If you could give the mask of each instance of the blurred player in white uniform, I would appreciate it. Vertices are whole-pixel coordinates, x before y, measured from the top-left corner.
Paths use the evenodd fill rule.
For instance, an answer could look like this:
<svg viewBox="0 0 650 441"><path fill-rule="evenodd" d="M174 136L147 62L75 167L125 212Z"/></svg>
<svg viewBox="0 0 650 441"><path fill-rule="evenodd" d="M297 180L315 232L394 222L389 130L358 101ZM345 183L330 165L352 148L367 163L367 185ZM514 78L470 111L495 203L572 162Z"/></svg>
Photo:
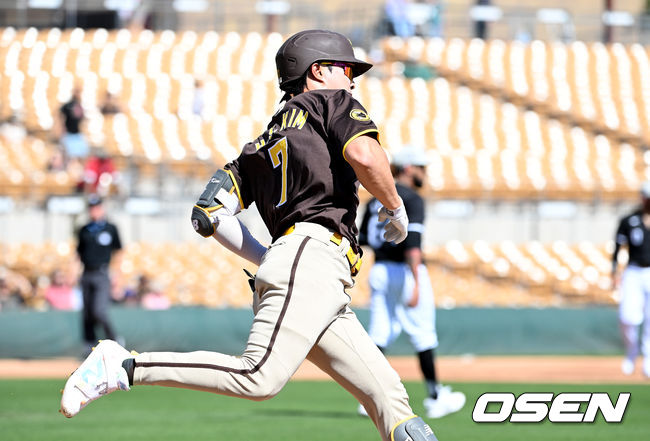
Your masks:
<svg viewBox="0 0 650 441"><path fill-rule="evenodd" d="M423 401L429 418L438 418L460 410L466 401L463 392L452 391L449 387L438 384L435 367L434 350L439 344L435 326L435 307L432 288L426 267L422 261L421 241L424 230L424 201L417 191L424 183L428 159L423 149L414 147L407 147L394 154L391 166L398 193L402 199L410 221L406 240L397 245L383 241L383 227L386 222L378 218L378 211L382 206L376 199L372 199L366 208L360 231L360 242L372 246L375 256L375 263L369 274L369 281L371 290L369 334L375 343L383 352L403 331L407 333L419 359L421 370L426 382L428 397ZM364 409L360 406L359 413L363 414Z"/></svg>
<svg viewBox="0 0 650 441"><path fill-rule="evenodd" d="M639 346L644 357L642 370L645 377L650 377L650 182L645 182L641 189L641 206L632 213L622 218L617 229L614 252L612 258L612 272L613 286L620 289L619 319L626 353L622 365L622 372L629 376L635 371L635 364L639 351ZM628 263L619 281L617 271L618 261L617 257L621 246L627 246L629 255ZM641 339L639 333L639 327L642 331Z"/></svg>

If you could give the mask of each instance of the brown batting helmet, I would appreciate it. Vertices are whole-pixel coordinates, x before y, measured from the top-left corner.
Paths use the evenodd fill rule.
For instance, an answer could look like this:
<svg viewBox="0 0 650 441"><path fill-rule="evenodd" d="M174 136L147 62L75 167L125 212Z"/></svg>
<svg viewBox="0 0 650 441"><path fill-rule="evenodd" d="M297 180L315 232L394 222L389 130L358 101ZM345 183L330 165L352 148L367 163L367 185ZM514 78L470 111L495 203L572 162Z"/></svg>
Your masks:
<svg viewBox="0 0 650 441"><path fill-rule="evenodd" d="M286 91L292 83L302 77L312 64L319 61L337 61L351 64L354 77L360 76L371 68L372 64L360 60L355 57L351 42L343 35L336 32L324 30L306 30L294 34L285 41L276 54L276 64L280 88Z"/></svg>

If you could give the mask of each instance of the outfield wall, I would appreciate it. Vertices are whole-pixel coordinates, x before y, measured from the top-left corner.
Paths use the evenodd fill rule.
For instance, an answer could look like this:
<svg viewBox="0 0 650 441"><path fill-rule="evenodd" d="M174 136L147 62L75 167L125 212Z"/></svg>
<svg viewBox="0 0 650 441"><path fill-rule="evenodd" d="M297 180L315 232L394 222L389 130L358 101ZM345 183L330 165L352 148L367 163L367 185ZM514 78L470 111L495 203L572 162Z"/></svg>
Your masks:
<svg viewBox="0 0 650 441"><path fill-rule="evenodd" d="M440 340L439 355L475 354L480 355L529 355L538 354L561 355L613 355L622 353L616 310L611 307L591 307L576 309L541 309L461 308L437 311L437 327ZM214 350L232 354L239 354L244 348L253 313L248 309L175 308L164 311L147 311L136 308L115 307L110 313L120 334L124 336L127 346L140 352L161 350L174 351ZM81 339L81 314L77 312L20 310L0 312L0 358L33 358L78 357L84 350ZM404 355L413 353L406 337L402 336L389 348L388 355ZM367 324L368 314L367 309L357 309L357 313L362 323Z"/></svg>

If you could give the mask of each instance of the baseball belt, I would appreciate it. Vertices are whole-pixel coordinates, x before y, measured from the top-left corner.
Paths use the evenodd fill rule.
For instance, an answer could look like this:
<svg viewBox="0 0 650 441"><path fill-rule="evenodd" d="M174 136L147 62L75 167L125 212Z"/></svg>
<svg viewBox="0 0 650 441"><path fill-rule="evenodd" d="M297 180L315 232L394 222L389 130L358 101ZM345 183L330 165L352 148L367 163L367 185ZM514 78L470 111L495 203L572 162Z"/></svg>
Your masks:
<svg viewBox="0 0 650 441"><path fill-rule="evenodd" d="M360 254L354 252L352 246L349 246L346 255L350 268L350 272L353 277L357 275L361 267L362 263L362 259ZM343 237L339 232L334 232L330 238L331 242L339 246L342 243ZM295 225L288 228L283 234L283 236L291 234L295 229Z"/></svg>

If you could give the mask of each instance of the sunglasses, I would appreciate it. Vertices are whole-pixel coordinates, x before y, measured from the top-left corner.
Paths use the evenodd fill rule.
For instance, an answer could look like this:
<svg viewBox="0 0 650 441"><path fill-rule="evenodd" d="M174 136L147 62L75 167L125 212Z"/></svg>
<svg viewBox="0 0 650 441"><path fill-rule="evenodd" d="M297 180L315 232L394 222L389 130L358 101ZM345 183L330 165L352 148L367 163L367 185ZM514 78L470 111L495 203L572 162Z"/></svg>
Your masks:
<svg viewBox="0 0 650 441"><path fill-rule="evenodd" d="M319 62L320 65L325 66L333 66L342 68L344 70L344 74L352 81L354 77L354 75L352 69L352 65L346 63L340 62L332 62L327 61L323 62Z"/></svg>

